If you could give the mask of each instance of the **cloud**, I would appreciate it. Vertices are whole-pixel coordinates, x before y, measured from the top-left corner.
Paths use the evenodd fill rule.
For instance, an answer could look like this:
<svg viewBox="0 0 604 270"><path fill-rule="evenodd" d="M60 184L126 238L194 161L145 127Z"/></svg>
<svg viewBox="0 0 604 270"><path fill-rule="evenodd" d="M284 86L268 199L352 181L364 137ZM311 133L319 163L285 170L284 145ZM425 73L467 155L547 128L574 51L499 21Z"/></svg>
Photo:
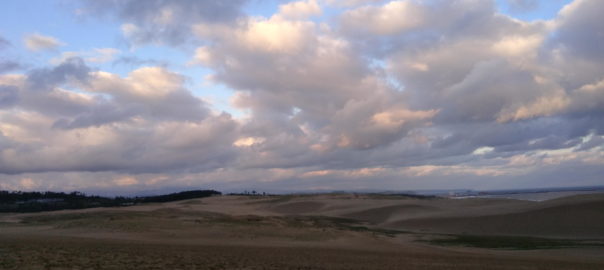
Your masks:
<svg viewBox="0 0 604 270"><path fill-rule="evenodd" d="M168 67L170 64L166 61L151 59L144 59L134 56L121 56L114 60L112 63L113 66L123 65L132 67L149 66L155 66Z"/></svg>
<svg viewBox="0 0 604 270"><path fill-rule="evenodd" d="M386 84L377 72L367 68L365 60L359 57L347 41L334 36L330 29L320 28L315 23L290 20L276 15L270 18L252 18L244 25L218 29L211 28L201 25L196 28L197 35L216 39L212 46L206 46L196 49L196 60L219 72L213 75L215 80L226 84L238 91L232 100L235 107L251 110L253 115L247 129L254 133L249 136L267 137L270 143L275 136L289 136L306 141L307 148L321 149L325 151L340 148L369 149L387 145L403 137L411 129L428 123L438 110L412 110L408 108L403 95L395 89ZM254 119L275 119L274 124ZM267 125L274 134L268 134Z"/></svg>
<svg viewBox="0 0 604 270"><path fill-rule="evenodd" d="M338 7L351 7L363 5L375 4L379 4L387 1L383 0L326 0L324 1L330 5L332 5Z"/></svg>
<svg viewBox="0 0 604 270"><path fill-rule="evenodd" d="M403 31L412 29L423 24L426 15L424 8L412 1L393 1L381 6L366 6L351 10L345 13L342 17L342 24L348 31L359 31L381 35L390 35L399 33Z"/></svg>
<svg viewBox="0 0 604 270"><path fill-rule="evenodd" d="M117 178L113 181L116 185L121 186L128 186L135 185L139 183L137 179L131 176L124 176Z"/></svg>
<svg viewBox="0 0 604 270"><path fill-rule="evenodd" d="M0 50L6 49L7 48L11 46L11 43L7 40L0 36Z"/></svg>
<svg viewBox="0 0 604 270"><path fill-rule="evenodd" d="M5 73L16 70L20 69L24 66L18 62L10 60L6 60L2 59L1 61L0 59L0 74Z"/></svg>
<svg viewBox="0 0 604 270"><path fill-rule="evenodd" d="M0 108L3 108L10 107L16 104L18 100L18 90L16 87L12 86L5 85L1 85L0 88Z"/></svg>
<svg viewBox="0 0 604 270"><path fill-rule="evenodd" d="M205 106L204 102L194 96L183 86L185 78L160 67L146 67L132 71L128 77L124 78L114 74L92 70L79 58L71 58L53 68L41 68L32 70L25 76L13 75L1 77L0 85L7 90L3 97L5 106L14 105L19 100L18 106L28 110L46 114L57 118L53 128L78 128L92 126L97 126L120 121L131 120L136 117L143 117L149 119L167 121L200 121L209 115L209 111ZM79 89L79 92L71 91L64 88Z"/></svg>
<svg viewBox="0 0 604 270"><path fill-rule="evenodd" d="M560 11L560 15L557 19L558 28L557 29L557 41L559 42L561 50L568 50L573 56L593 60L599 60L604 59L604 52L596 45L604 42L604 37L596 27L604 22L604 20L598 11L602 9L604 3L599 1L577 0L566 6Z"/></svg>
<svg viewBox="0 0 604 270"><path fill-rule="evenodd" d="M76 52L70 51L61 53L61 56L56 58L51 59L51 63L56 64L60 63L66 60L66 59L78 57L83 59L89 63L104 63L113 61L115 57L121 53L121 51L117 49L113 48L95 48L91 50L83 52Z"/></svg>
<svg viewBox="0 0 604 270"><path fill-rule="evenodd" d="M279 9L278 14L286 18L293 19L304 19L312 16L321 15L322 11L320 6L316 0L308 0L304 1L291 2L286 4L279 5Z"/></svg>
<svg viewBox="0 0 604 270"><path fill-rule="evenodd" d="M187 1L83 1L86 11L117 19L129 41L138 45L177 46L188 59L159 60L144 52L118 52L113 49L69 51L47 64L21 73L0 75L0 170L7 186L22 187L21 179L28 178L41 187L61 183L68 187L110 191L118 183L123 190L175 189L205 184L227 189L262 188L277 190L458 188L497 188L584 185L601 183L604 124L604 61L599 49L601 21L598 1L577 0L566 6L555 19L526 22L498 13L494 1L465 0L459 1L299 1L280 4L273 15L243 15L245 2ZM209 110L214 104L197 96L219 90L238 114ZM89 65L112 61L113 69L102 70ZM199 74L212 81L212 85L195 83ZM529 9L531 1L515 1Z"/></svg>
<svg viewBox="0 0 604 270"><path fill-rule="evenodd" d="M186 121L199 121L208 115L209 111L205 106L204 102L192 95L183 85L185 81L184 77L160 67L144 67L132 71L126 78L122 78L114 74L103 72L96 72L91 74L92 78L85 87L86 91L111 95L118 111L134 113L138 115L142 115L156 119Z"/></svg>
<svg viewBox="0 0 604 270"><path fill-rule="evenodd" d="M35 33L29 35L24 38L24 42L27 49L33 51L54 50L61 46L65 45L64 43L53 37L49 36L45 36L40 34Z"/></svg>
<svg viewBox="0 0 604 270"><path fill-rule="evenodd" d="M42 68L31 70L28 75L27 80L30 90L43 92L65 83L70 82L87 80L90 70L90 69L81 58L73 57L65 60L55 67L49 68Z"/></svg>
<svg viewBox="0 0 604 270"><path fill-rule="evenodd" d="M13 58L12 60L11 57L7 57L6 55L10 55L9 54L5 52L3 56L0 56L0 74L1 74L16 70L23 68L23 65L18 61ZM0 51L8 50L12 48L14 46L9 41L0 36Z"/></svg>
<svg viewBox="0 0 604 270"><path fill-rule="evenodd" d="M232 157L231 146L234 140L233 132L236 126L229 116L224 115L208 118L198 123L138 121L126 122L121 124L85 127L65 130L52 128L54 119L35 113L22 113L10 115L2 112L3 124L3 133L10 146L2 150L0 157L1 161L0 172L7 174L15 174L29 172L73 171L125 171L137 173L167 171L181 169L189 171L204 170L225 166Z"/></svg>
<svg viewBox="0 0 604 270"><path fill-rule="evenodd" d="M187 41L190 35L190 26L195 23L231 23L243 15L241 9L247 0L234 0L225 2L221 0L184 0L162 1L130 0L124 1L116 0L104 1L82 0L82 12L87 15L98 16L108 15L122 22L122 33L133 45L151 43L178 45Z"/></svg>
<svg viewBox="0 0 604 270"><path fill-rule="evenodd" d="M0 75L0 85L3 91L0 100L0 129L3 147L0 151L0 172L7 174L18 174L30 172L77 171L125 171L138 173L175 170L201 171L223 166L234 157L233 143L236 138L237 123L227 114L211 114L203 102L192 95L184 86L184 77L159 67L147 67L134 70L126 77L90 69L80 58L70 58L57 66L35 69L24 75Z"/></svg>

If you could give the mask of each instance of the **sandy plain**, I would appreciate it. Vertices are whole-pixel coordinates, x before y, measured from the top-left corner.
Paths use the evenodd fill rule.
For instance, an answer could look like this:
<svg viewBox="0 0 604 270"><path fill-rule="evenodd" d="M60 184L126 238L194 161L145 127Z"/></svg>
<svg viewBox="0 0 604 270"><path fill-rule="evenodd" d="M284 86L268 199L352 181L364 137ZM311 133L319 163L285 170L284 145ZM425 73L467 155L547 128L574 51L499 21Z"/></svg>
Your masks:
<svg viewBox="0 0 604 270"><path fill-rule="evenodd" d="M469 199L423 198L387 195L340 194L316 195L246 196L221 196L159 204L148 204L117 208L100 208L27 214L0 214L0 269L604 269L604 194L579 195L540 202L503 199Z"/></svg>

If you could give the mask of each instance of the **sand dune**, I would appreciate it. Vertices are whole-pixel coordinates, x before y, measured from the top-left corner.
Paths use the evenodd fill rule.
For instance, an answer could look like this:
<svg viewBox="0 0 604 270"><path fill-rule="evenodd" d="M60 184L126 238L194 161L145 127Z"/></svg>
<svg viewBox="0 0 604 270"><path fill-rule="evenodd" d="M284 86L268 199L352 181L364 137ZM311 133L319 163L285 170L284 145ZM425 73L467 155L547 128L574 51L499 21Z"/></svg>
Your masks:
<svg viewBox="0 0 604 270"><path fill-rule="evenodd" d="M427 215L432 212L439 211L439 209L433 206L429 206L418 204L410 204L408 205L395 205L389 206L377 207L356 212L348 213L341 216L345 217L368 222L376 224L381 224L387 222L395 217L405 217L409 218L417 216Z"/></svg>
<svg viewBox="0 0 604 270"><path fill-rule="evenodd" d="M399 221L388 225L396 228L436 232L498 235L520 235L575 238L604 238L604 200L590 202L584 202L553 206L546 204L541 206L537 209L506 214L496 214L474 217L425 218Z"/></svg>
<svg viewBox="0 0 604 270"><path fill-rule="evenodd" d="M276 205L270 210L283 214L302 214L311 212L311 213L320 211L321 208L325 206L325 203L309 201L303 202L294 202Z"/></svg>
<svg viewBox="0 0 604 270"><path fill-rule="evenodd" d="M499 199L473 199L415 198L399 196L340 194L319 195L259 196L223 196L159 204L149 204L118 208L103 208L27 214L3 214L0 218L0 268L43 268L97 265L99 269L148 268L198 268L202 265L210 265L218 269L367 269L447 269L604 269L603 247L595 245L562 246L552 249L527 251L468 248L453 246L436 246L423 241L441 237L445 234L536 236L604 241L604 195L585 195L540 202ZM130 247L141 252L130 254ZM49 247L56 246L61 253Z"/></svg>

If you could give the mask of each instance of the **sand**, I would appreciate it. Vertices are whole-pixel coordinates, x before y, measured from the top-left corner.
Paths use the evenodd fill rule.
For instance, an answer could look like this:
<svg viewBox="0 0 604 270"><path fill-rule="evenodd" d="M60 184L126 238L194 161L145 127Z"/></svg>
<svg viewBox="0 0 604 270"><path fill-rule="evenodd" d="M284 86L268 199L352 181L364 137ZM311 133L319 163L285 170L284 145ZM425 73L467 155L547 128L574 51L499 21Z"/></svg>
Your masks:
<svg viewBox="0 0 604 270"><path fill-rule="evenodd" d="M604 194L584 195L539 202L502 199L467 199L459 200L439 198L425 199L380 195L326 194L320 195L254 196L221 196L177 202L139 205L119 208L102 208L27 214L0 214L0 269L604 269L604 248L598 244L604 242ZM449 234L488 236L536 236L554 239L576 240L597 245L553 246L546 249L524 250L517 248L501 249L436 245L426 241L456 236Z"/></svg>

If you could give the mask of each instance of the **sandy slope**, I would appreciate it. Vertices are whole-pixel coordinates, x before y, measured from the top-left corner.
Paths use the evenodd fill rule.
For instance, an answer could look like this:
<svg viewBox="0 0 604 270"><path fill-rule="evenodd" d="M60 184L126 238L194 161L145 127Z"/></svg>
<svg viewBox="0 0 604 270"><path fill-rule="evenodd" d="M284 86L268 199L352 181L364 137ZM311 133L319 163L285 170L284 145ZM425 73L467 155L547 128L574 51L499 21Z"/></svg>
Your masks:
<svg viewBox="0 0 604 270"><path fill-rule="evenodd" d="M496 235L520 235L569 238L604 238L604 200L600 201L573 203L574 204L552 206L545 204L537 208L513 213L501 214L497 213L473 217L449 217L423 218L397 221L389 224L390 227L438 232Z"/></svg>
<svg viewBox="0 0 604 270"><path fill-rule="evenodd" d="M217 269L333 269L411 269L604 269L604 248L596 247L525 251L434 246L417 240L433 237L432 233L460 233L494 235L524 235L569 238L604 239L604 194L577 196L542 202L496 199L421 199L397 196L340 194L321 195L252 197L240 196L223 196L160 204L150 204L119 208L103 208L42 213L0 215L0 269L39 268L81 268L114 269L137 268L166 268L195 269L210 265ZM390 234L381 229L392 229L416 232L411 234Z"/></svg>
<svg viewBox="0 0 604 270"><path fill-rule="evenodd" d="M450 233L522 235L575 238L604 238L604 193L563 198L541 202L500 199L444 199L382 198L375 196L340 197L304 196L292 197L284 202L268 202L258 210L272 211L276 214L295 214L320 215L349 218L364 221L370 224L393 229L442 233Z"/></svg>

